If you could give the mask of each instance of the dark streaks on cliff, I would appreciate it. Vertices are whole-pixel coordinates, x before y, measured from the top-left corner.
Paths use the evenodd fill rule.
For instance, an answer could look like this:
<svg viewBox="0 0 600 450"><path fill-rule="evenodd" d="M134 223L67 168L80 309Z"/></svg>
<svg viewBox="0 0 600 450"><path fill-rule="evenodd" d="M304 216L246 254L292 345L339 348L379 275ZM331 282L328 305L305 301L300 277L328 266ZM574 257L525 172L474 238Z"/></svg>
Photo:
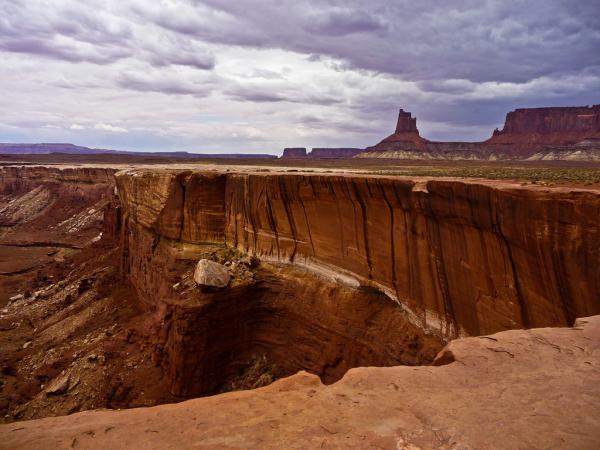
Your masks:
<svg viewBox="0 0 600 450"><path fill-rule="evenodd" d="M284 263L294 262L327 277L333 277L351 285L381 289L409 311L415 321L426 324L447 337L460 333L485 334L512 327L527 326L568 325L571 318L591 315L600 311L599 290L600 271L598 243L598 223L600 215L600 196L594 190L566 191L561 188L522 187L516 184L497 182L431 180L427 182L380 177L285 174L237 174L222 175L223 188L216 189L209 195L192 194L188 184L185 197L195 196L196 200L184 203L195 207L185 227L215 226L208 234L199 229L190 234L195 241L207 235L215 242L224 242L255 255ZM117 176L125 213L132 220L162 236L177 239L180 224L183 189L174 189L175 177L171 174L147 176L143 173L134 177L125 174ZM201 186L212 183L213 174L194 173Z"/></svg>

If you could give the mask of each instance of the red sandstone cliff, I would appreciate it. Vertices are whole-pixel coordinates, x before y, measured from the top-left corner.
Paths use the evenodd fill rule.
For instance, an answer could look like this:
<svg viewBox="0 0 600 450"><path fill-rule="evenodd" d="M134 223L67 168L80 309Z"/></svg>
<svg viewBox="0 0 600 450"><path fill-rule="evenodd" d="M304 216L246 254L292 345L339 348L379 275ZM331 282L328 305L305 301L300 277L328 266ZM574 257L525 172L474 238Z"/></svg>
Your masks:
<svg viewBox="0 0 600 450"><path fill-rule="evenodd" d="M158 238L193 244L208 242L225 243L269 261L291 263L352 286L371 286L384 292L411 313L413 322L452 338L461 332L476 335L512 328L569 324L577 317L600 312L597 295L600 290L600 239L598 224L600 213L600 196L597 191L528 187L507 183L428 180L419 181L380 177L264 174L211 174L166 171L160 172L137 171L118 173L117 183L126 217L133 225L144 227L130 236L132 248L155 247ZM142 252L130 265L150 294L157 292Z"/></svg>
<svg viewBox="0 0 600 450"><path fill-rule="evenodd" d="M600 104L588 107L559 107L518 109L507 114L503 131L495 130L491 138L485 143L492 144L548 145L564 145L575 144L590 139L600 139Z"/></svg>
<svg viewBox="0 0 600 450"><path fill-rule="evenodd" d="M231 445L231 432L223 439L223 427L232 424L244 446L281 448L282 442L344 446L444 446L451 441L483 448L496 441L497 421L511 410L528 420L511 422L509 449L531 437L549 447L596 448L595 422L585 419L598 402L597 319L578 320L573 329L512 331L493 336L452 341L434 361L439 366L348 369L355 366L416 365L431 361L442 341L435 334L450 338L459 333L482 334L509 328L571 323L575 316L598 313L600 192L593 189L562 189L493 182L311 174L204 172L154 169L119 172L115 177L122 208L105 212L105 236L120 236L120 258L111 238L110 253L101 253L101 241L77 264L66 263L67 280L57 278L31 306L36 312L31 346L9 345L30 372L34 348L39 361L58 363L55 347L73 354L90 328L73 338L62 319L71 314L78 331L83 313L87 324L118 324L124 309L142 309L143 315L126 314L133 328L96 335L106 340L107 360L92 371L99 353L78 352L81 371L75 389L62 394L71 412L81 408L77 395L94 381L108 389L87 408L104 406L103 399L130 395L126 383L142 372L145 393L159 384L180 398L220 392L248 366L244 364L258 353L278 363L277 377L304 369L319 375L325 384L344 378L334 386L324 387L316 377L301 374L262 390L196 400L192 403L117 413L102 412L0 427L6 448L71 446L130 447L145 442L184 446L201 437L207 445ZM113 193L111 172L30 168L0 170L4 204L38 204L28 195L56 185L77 210ZM193 285L187 291L180 288L201 254L236 254L232 247L261 256L262 262L243 283L238 280L222 292L204 292ZM166 412L192 424L176 443L162 416ZM39 392L40 372L31 373L35 399L23 404L34 410L58 397ZM129 279L144 304L139 306L118 284ZM105 380L122 358L123 380ZM13 305L5 324L14 322L24 308ZM51 198L44 197L45 211L56 212ZM493 405L482 412L481 401L494 397ZM64 223L61 213L45 225ZM121 260L121 280L112 268ZM53 329L60 338L43 340ZM58 369L45 377L61 378ZM393 428L380 426L392 417ZM268 429L279 429L271 441ZM297 415L298 407L311 414ZM106 308L107 295L115 296Z"/></svg>

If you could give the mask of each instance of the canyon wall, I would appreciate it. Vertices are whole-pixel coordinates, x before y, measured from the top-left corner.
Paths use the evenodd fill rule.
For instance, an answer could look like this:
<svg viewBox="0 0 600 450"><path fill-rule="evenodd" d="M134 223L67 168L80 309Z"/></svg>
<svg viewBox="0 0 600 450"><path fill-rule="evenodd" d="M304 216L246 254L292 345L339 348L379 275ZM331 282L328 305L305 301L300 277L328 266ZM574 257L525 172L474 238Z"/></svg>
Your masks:
<svg viewBox="0 0 600 450"><path fill-rule="evenodd" d="M600 215L600 194L592 190L528 187L508 183L424 180L355 176L213 173L135 170L116 174L125 220L144 229L128 239L145 239L145 248L157 248L162 239L189 245L208 243L226 244L269 261L295 265L350 286L375 288L397 302L410 314L413 323L447 338L463 334L479 335L512 328L571 324L574 318L600 312L600 237L598 223ZM141 255L129 264L145 281L139 285L156 295L160 287L144 267L146 256Z"/></svg>
<svg viewBox="0 0 600 450"><path fill-rule="evenodd" d="M1 249L15 259L17 245L37 245L43 258L57 255L51 247L77 249L78 261L62 256L52 277L55 295L66 302L56 313L68 314L70 303L89 294L103 300L109 293L115 303L99 321L113 326L122 310L129 310L131 328L123 329L114 341L133 348L145 365L140 370L160 376L160 397L185 398L262 385L304 369L318 376L327 384L339 380L351 367L413 365L430 363L447 340L464 334L479 335L512 328L571 324L575 317L598 313L600 191L592 189L561 189L500 182L321 174L134 169L113 174L113 170L13 167L0 170ZM210 258L228 266L233 280L225 290L207 290L193 283L193 269L200 258ZM71 278L73 297L67 298L60 272ZM0 302L28 289L0 292ZM42 352L38 337L30 347ZM31 306L44 308L47 303L36 301ZM246 253L260 257L259 263Z"/></svg>
<svg viewBox="0 0 600 450"><path fill-rule="evenodd" d="M61 169L49 167L29 166L10 166L0 168L0 236L4 245L32 246L36 244L81 247L97 235L96 222L102 222L104 209L114 207L111 203L115 188L114 174L117 170L100 168L69 168Z"/></svg>
<svg viewBox="0 0 600 450"><path fill-rule="evenodd" d="M266 260L275 261L272 256L264 255L263 264L253 270L253 277L241 283L235 281L224 291L203 291L195 287L184 295L178 290L199 259L224 251L236 234L228 220L232 213L231 205L243 201L230 189L238 189L237 180L223 173L152 171L121 172L116 178L123 211L120 231L122 246L121 272L136 290L145 310L154 312L146 331L156 344L155 359L165 370L172 394L182 397L205 395L221 391L259 354L278 367L272 376L279 377L306 370L319 375L324 382L335 382L350 368L358 365L381 366L404 364L413 365L431 361L441 347L441 338L426 333L409 320L406 313L387 297L376 290L351 288L289 265L276 268L264 264Z"/></svg>
<svg viewBox="0 0 600 450"><path fill-rule="evenodd" d="M38 166L7 166L0 168L0 194L4 195L26 191L41 184L62 184L66 187L70 185L77 185L81 187L85 186L90 187L95 186L104 189L108 186L112 188L115 184L113 175L118 170L105 168L91 168L87 167L77 168L57 168Z"/></svg>

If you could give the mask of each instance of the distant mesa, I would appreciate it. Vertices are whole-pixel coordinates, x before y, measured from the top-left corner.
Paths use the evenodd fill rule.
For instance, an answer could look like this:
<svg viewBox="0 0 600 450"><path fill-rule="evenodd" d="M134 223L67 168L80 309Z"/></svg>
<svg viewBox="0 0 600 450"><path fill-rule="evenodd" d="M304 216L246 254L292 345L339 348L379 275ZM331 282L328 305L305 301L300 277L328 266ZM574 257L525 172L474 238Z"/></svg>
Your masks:
<svg viewBox="0 0 600 450"><path fill-rule="evenodd" d="M307 149L305 148L285 148L283 152L282 158L285 159L291 159L306 158L307 156Z"/></svg>
<svg viewBox="0 0 600 450"><path fill-rule="evenodd" d="M510 112L506 116L504 127L501 131L496 129L490 139L486 142L492 144L509 144L544 145L548 144L567 145L574 145L587 139L600 139L600 105L572 107L559 107L520 109Z"/></svg>
<svg viewBox="0 0 600 450"><path fill-rule="evenodd" d="M351 158L365 150L361 148L313 148L308 156L312 158L321 159L330 159Z"/></svg>
<svg viewBox="0 0 600 450"><path fill-rule="evenodd" d="M488 140L481 142L442 142L430 141L420 136L416 120L409 111L400 110L395 132L374 146L368 148L356 157L363 158L428 159L464 159L485 160L508 159L537 160L600 160L600 105L568 107L522 108L508 113L502 130L496 129Z"/></svg>
<svg viewBox="0 0 600 450"><path fill-rule="evenodd" d="M285 148L283 152L282 159L343 159L352 158L365 150L361 148L312 148L311 152L307 152L307 148Z"/></svg>

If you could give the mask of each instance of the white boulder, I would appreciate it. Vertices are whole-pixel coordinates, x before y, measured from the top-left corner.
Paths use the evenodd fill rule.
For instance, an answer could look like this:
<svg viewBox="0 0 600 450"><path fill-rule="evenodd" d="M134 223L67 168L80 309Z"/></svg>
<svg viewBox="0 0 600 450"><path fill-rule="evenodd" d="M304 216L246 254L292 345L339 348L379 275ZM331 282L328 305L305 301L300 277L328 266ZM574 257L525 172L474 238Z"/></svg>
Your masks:
<svg viewBox="0 0 600 450"><path fill-rule="evenodd" d="M201 259L197 265L194 274L194 280L198 286L204 286L222 288L226 287L229 283L230 279L230 275L227 267L216 262L206 259Z"/></svg>

